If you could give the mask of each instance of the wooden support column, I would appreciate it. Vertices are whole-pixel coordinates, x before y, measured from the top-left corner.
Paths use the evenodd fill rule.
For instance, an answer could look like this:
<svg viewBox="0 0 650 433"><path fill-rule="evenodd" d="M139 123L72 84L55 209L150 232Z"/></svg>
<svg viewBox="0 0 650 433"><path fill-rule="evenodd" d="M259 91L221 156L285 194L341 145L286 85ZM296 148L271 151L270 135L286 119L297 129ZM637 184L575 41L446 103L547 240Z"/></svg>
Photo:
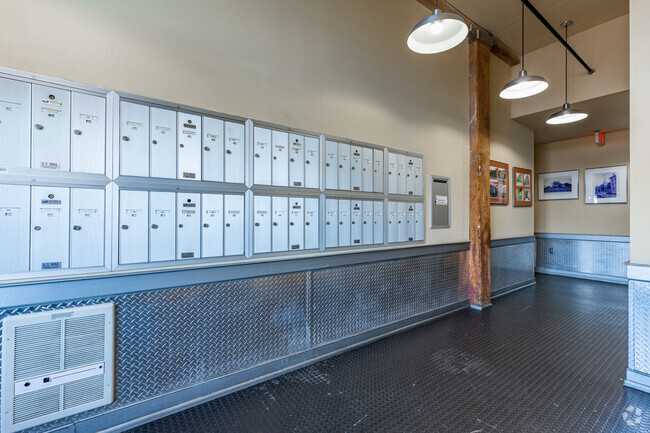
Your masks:
<svg viewBox="0 0 650 433"><path fill-rule="evenodd" d="M490 46L478 38L470 36L469 53L469 86L470 108L470 165L469 169L470 185L470 213L469 222L470 226L469 293L470 303L473 308L481 309L491 305L490 243L491 239L490 218L489 172L490 168L490 89L489 84Z"/></svg>

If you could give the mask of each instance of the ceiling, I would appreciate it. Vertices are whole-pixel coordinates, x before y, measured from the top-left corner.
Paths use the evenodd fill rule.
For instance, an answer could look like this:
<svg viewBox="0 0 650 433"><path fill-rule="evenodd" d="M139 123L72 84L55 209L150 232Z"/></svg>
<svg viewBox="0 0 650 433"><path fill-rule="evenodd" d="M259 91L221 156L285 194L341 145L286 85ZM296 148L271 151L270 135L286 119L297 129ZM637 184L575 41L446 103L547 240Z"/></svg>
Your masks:
<svg viewBox="0 0 650 433"><path fill-rule="evenodd" d="M588 136L599 130L607 132L629 129L629 91L624 91L570 105L572 108L581 109L590 114L587 119L572 124L560 125L546 125L546 120L549 116L560 109L561 107L520 117L514 120L533 129L535 144L540 144L559 141Z"/></svg>
<svg viewBox="0 0 650 433"><path fill-rule="evenodd" d="M629 13L629 0L529 0L535 7L549 22L560 30L559 24L566 20L572 20L576 23L570 28L570 33L575 34ZM448 3L499 38L517 52L521 52L521 0L447 0ZM544 26L534 17L530 11L526 10L525 17L526 32L525 51L530 52L557 41Z"/></svg>

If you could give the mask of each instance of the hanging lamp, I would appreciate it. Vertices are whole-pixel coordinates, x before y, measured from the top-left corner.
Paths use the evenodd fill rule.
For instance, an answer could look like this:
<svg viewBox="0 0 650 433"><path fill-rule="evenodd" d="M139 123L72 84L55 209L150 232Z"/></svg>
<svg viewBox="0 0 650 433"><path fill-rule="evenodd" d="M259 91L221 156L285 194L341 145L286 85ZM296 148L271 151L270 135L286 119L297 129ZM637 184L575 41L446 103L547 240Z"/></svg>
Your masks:
<svg viewBox="0 0 650 433"><path fill-rule="evenodd" d="M565 101L562 110L554 113L547 119L546 123L552 125L572 123L582 120L588 117L588 114L583 111L576 109L572 109L568 101L568 49L565 48ZM565 41L568 41L568 27L574 23L570 20L562 23L561 26L565 28Z"/></svg>
<svg viewBox="0 0 650 433"><path fill-rule="evenodd" d="M524 5L522 1L522 47L521 56L522 70L517 78L507 83L503 88L499 96L504 99L519 99L535 95L540 93L547 89L549 85L547 81L542 76L528 75L528 74L525 68L524 31Z"/></svg>
<svg viewBox="0 0 650 433"><path fill-rule="evenodd" d="M464 21L460 16L453 13L442 13L438 6L438 1L436 0L436 8L431 16L426 17L415 26L409 36L407 42L408 47L413 51L422 54L432 54L442 52L450 49L458 45L467 37L468 31L468 27Z"/></svg>

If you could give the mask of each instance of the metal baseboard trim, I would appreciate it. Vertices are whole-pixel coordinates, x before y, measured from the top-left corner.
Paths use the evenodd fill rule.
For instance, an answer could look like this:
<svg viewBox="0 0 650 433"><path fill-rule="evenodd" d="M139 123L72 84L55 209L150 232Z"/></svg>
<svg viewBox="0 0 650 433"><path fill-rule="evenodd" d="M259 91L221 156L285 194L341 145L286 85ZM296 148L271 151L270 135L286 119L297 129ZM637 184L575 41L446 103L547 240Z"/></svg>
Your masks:
<svg viewBox="0 0 650 433"><path fill-rule="evenodd" d="M619 277L607 275L596 274L580 273L581 272L562 271L553 269L536 267L535 271L538 273L545 274L569 277L583 279L607 282L628 285L628 279L624 277Z"/></svg>
<svg viewBox="0 0 650 433"><path fill-rule="evenodd" d="M531 286L536 284L536 281L533 277L533 279L504 288L494 291L491 296L491 299L495 299L520 290Z"/></svg>
<svg viewBox="0 0 650 433"><path fill-rule="evenodd" d="M638 390L646 393L650 393L650 376L633 370L627 369L626 379L624 382L624 386Z"/></svg>
<svg viewBox="0 0 650 433"><path fill-rule="evenodd" d="M97 416L80 421L73 425L75 433L103 432L108 433L121 432L223 396L312 364L355 348L427 323L442 317L469 309L468 299L446 306L330 343L325 344L300 353L276 360L167 394L110 411Z"/></svg>

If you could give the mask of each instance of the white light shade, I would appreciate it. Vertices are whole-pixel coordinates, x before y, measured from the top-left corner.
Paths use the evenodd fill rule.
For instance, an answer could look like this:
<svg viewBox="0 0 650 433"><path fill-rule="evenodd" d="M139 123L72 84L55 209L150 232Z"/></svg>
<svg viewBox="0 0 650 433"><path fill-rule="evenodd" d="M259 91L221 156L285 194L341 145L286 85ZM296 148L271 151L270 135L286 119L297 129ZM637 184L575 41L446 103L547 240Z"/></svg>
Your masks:
<svg viewBox="0 0 650 433"><path fill-rule="evenodd" d="M437 53L451 49L462 42L467 36L468 32L468 28L464 21L458 15L451 13L442 13L437 8L432 15L427 17L419 22L413 29L407 41L407 45L412 51L422 54L430 54Z"/></svg>
<svg viewBox="0 0 650 433"><path fill-rule="evenodd" d="M588 114L580 110L575 109L571 109L569 104L565 102L563 109L551 115L546 122L548 124L554 125L571 123L579 121L584 119L588 117Z"/></svg>
<svg viewBox="0 0 650 433"><path fill-rule="evenodd" d="M526 70L521 70L519 77L511 81L504 86L499 96L504 99L519 99L539 94L548 88L548 83L542 76L529 76Z"/></svg>

